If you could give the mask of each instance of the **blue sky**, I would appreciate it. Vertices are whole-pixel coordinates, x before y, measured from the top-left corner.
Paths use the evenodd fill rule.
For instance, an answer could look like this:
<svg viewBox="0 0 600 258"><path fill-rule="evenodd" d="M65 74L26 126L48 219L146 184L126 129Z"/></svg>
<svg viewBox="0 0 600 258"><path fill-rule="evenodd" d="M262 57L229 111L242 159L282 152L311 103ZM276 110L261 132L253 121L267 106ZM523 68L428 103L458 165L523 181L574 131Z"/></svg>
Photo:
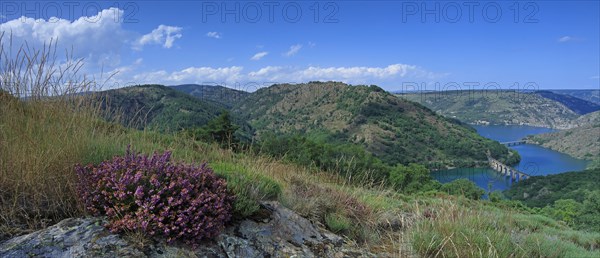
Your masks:
<svg viewBox="0 0 600 258"><path fill-rule="evenodd" d="M171 85L188 83L217 84L249 90L273 83L333 80L357 84L377 84L388 90L464 88L600 89L600 5L598 1L506 2L478 2L349 1L345 2L303 1L280 2L208 1L81 2L3 1L0 5L0 31L13 34L13 41L39 46L53 38L59 40L59 48L74 48L74 55L87 61L83 71L96 77L116 73L105 87L120 87L131 84L156 83Z"/></svg>

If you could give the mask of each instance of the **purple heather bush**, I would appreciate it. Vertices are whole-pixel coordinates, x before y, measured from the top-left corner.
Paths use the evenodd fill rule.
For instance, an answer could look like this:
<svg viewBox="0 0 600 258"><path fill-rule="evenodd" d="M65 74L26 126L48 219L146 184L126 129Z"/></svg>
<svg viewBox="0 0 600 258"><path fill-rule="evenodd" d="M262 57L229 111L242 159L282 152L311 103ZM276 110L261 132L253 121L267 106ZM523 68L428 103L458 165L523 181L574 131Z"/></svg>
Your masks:
<svg viewBox="0 0 600 258"><path fill-rule="evenodd" d="M170 152L149 156L135 153L128 148L125 156L115 157L98 165L76 166L76 171L79 178L77 192L86 210L93 215L106 215L109 221L108 227L112 232L133 231L141 231L151 236L164 236L169 243L180 240L195 247L202 238L211 238L217 236L231 216L234 197L227 192L226 181L217 177L205 163L199 166L171 162Z"/></svg>

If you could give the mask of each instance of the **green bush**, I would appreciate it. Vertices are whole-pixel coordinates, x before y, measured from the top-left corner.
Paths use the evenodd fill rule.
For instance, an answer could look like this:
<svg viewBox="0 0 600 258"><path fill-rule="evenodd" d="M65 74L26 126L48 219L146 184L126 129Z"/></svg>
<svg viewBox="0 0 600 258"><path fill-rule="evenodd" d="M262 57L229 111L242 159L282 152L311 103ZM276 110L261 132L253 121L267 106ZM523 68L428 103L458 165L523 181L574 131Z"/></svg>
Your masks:
<svg viewBox="0 0 600 258"><path fill-rule="evenodd" d="M501 201L505 199L504 198L503 194L499 191L494 191L490 193L488 198L489 198L490 201L496 203Z"/></svg>
<svg viewBox="0 0 600 258"><path fill-rule="evenodd" d="M574 224L575 217L579 214L582 208L582 205L576 201L572 199L561 199L556 201L552 206L547 206L542 209L541 213L552 218L563 221L570 225Z"/></svg>
<svg viewBox="0 0 600 258"><path fill-rule="evenodd" d="M592 231L600 232L600 191L594 191L586 194L586 197L582 204L580 212L575 219L576 227L582 229Z"/></svg>
<svg viewBox="0 0 600 258"><path fill-rule="evenodd" d="M349 230L351 226L351 221L347 218L344 216L337 213L330 213L325 216L325 221L328 228L330 230L335 233L343 233Z"/></svg>
<svg viewBox="0 0 600 258"><path fill-rule="evenodd" d="M421 191L425 191L434 190L439 188L439 183L433 180L428 169L422 165L412 163L407 166L401 165L402 164L397 165L390 171L389 176L389 182L398 190L407 193L413 193Z"/></svg>
<svg viewBox="0 0 600 258"><path fill-rule="evenodd" d="M458 179L448 183L442 184L441 188L440 190L449 194L454 195L461 195L466 197L470 199L477 200L486 192L471 181L467 179L461 178L463 179Z"/></svg>
<svg viewBox="0 0 600 258"><path fill-rule="evenodd" d="M214 163L213 166L216 174L225 178L228 183L228 188L236 194L236 199L233 205L233 212L236 217L246 217L251 215L260 209L259 201L264 200L273 200L278 198L281 193L281 186L272 179L256 173L251 173L245 168L236 164L224 162Z"/></svg>

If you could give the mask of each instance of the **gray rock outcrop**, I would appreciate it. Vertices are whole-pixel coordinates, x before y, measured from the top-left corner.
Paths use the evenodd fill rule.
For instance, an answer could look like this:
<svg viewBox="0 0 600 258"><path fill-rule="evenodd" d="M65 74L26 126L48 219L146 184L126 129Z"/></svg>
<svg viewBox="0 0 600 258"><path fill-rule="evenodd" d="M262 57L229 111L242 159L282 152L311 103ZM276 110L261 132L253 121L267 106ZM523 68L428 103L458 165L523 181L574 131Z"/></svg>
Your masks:
<svg viewBox="0 0 600 258"><path fill-rule="evenodd" d="M0 257L155 257L370 257L374 255L346 243L343 238L324 229L315 226L311 222L276 202L265 202L261 204L265 215L261 218L247 219L234 223L226 228L216 239L204 242L196 249L175 245L166 245L162 242L153 243L142 248L137 244L128 241L119 235L110 233L104 226L106 219L96 217L66 219L55 225L39 231L8 240L0 244Z"/></svg>

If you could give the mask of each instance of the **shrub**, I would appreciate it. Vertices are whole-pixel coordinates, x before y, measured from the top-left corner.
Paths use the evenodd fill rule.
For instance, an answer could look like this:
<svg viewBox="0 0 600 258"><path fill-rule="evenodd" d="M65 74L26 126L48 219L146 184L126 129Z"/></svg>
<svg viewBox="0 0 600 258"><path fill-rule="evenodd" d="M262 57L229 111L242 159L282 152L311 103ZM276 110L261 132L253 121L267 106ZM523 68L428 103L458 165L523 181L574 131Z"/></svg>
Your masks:
<svg viewBox="0 0 600 258"><path fill-rule="evenodd" d="M325 221L327 226L332 232L336 233L340 233L345 232L351 228L351 221L347 218L344 216L337 213L330 213L325 216Z"/></svg>
<svg viewBox="0 0 600 258"><path fill-rule="evenodd" d="M171 162L171 152L166 152L162 154L154 153L151 157L134 153L128 148L124 157L114 157L112 161L106 161L97 166L89 165L85 166L77 165L76 170L79 179L77 190L86 210L94 215L107 215L109 222L108 227L112 232L133 231L141 231L151 236L164 236L170 244L177 239L193 246L201 239L215 237L224 227L224 223L230 219L234 197L227 192L225 180L217 177L207 165L195 166Z"/></svg>
<svg viewBox="0 0 600 258"><path fill-rule="evenodd" d="M582 205L581 210L576 219L577 228L600 232L600 191L596 190L597 191L588 192Z"/></svg>
<svg viewBox="0 0 600 258"><path fill-rule="evenodd" d="M553 218L557 220L561 220L565 222L569 225L573 225L575 219L580 212L582 208L582 204L572 199L560 199L555 201L553 205L544 207L540 212L545 215Z"/></svg>
<svg viewBox="0 0 600 258"><path fill-rule="evenodd" d="M504 196L503 196L502 192L498 191L494 191L489 194L489 200L492 202L496 203L500 202L504 200Z"/></svg>
<svg viewBox="0 0 600 258"><path fill-rule="evenodd" d="M430 172L425 166L413 163L412 163L407 166L400 164L396 165L390 172L389 177L389 181L396 189L405 193L413 193L421 191L426 191L435 190L439 188L439 184L431 178Z"/></svg>
<svg viewBox="0 0 600 258"><path fill-rule="evenodd" d="M479 188L476 184L469 180L462 178L464 179L459 179L443 184L440 190L449 194L454 195L461 195L471 199L476 200L480 199L485 192L483 189Z"/></svg>
<svg viewBox="0 0 600 258"><path fill-rule="evenodd" d="M212 167L216 174L226 179L228 183L228 188L237 196L233 205L233 213L235 217L243 218L251 215L258 211L260 208L259 202L265 200L276 200L280 195L282 190L280 185L271 178L255 172L251 171L246 167L227 162L217 162L212 164Z"/></svg>

